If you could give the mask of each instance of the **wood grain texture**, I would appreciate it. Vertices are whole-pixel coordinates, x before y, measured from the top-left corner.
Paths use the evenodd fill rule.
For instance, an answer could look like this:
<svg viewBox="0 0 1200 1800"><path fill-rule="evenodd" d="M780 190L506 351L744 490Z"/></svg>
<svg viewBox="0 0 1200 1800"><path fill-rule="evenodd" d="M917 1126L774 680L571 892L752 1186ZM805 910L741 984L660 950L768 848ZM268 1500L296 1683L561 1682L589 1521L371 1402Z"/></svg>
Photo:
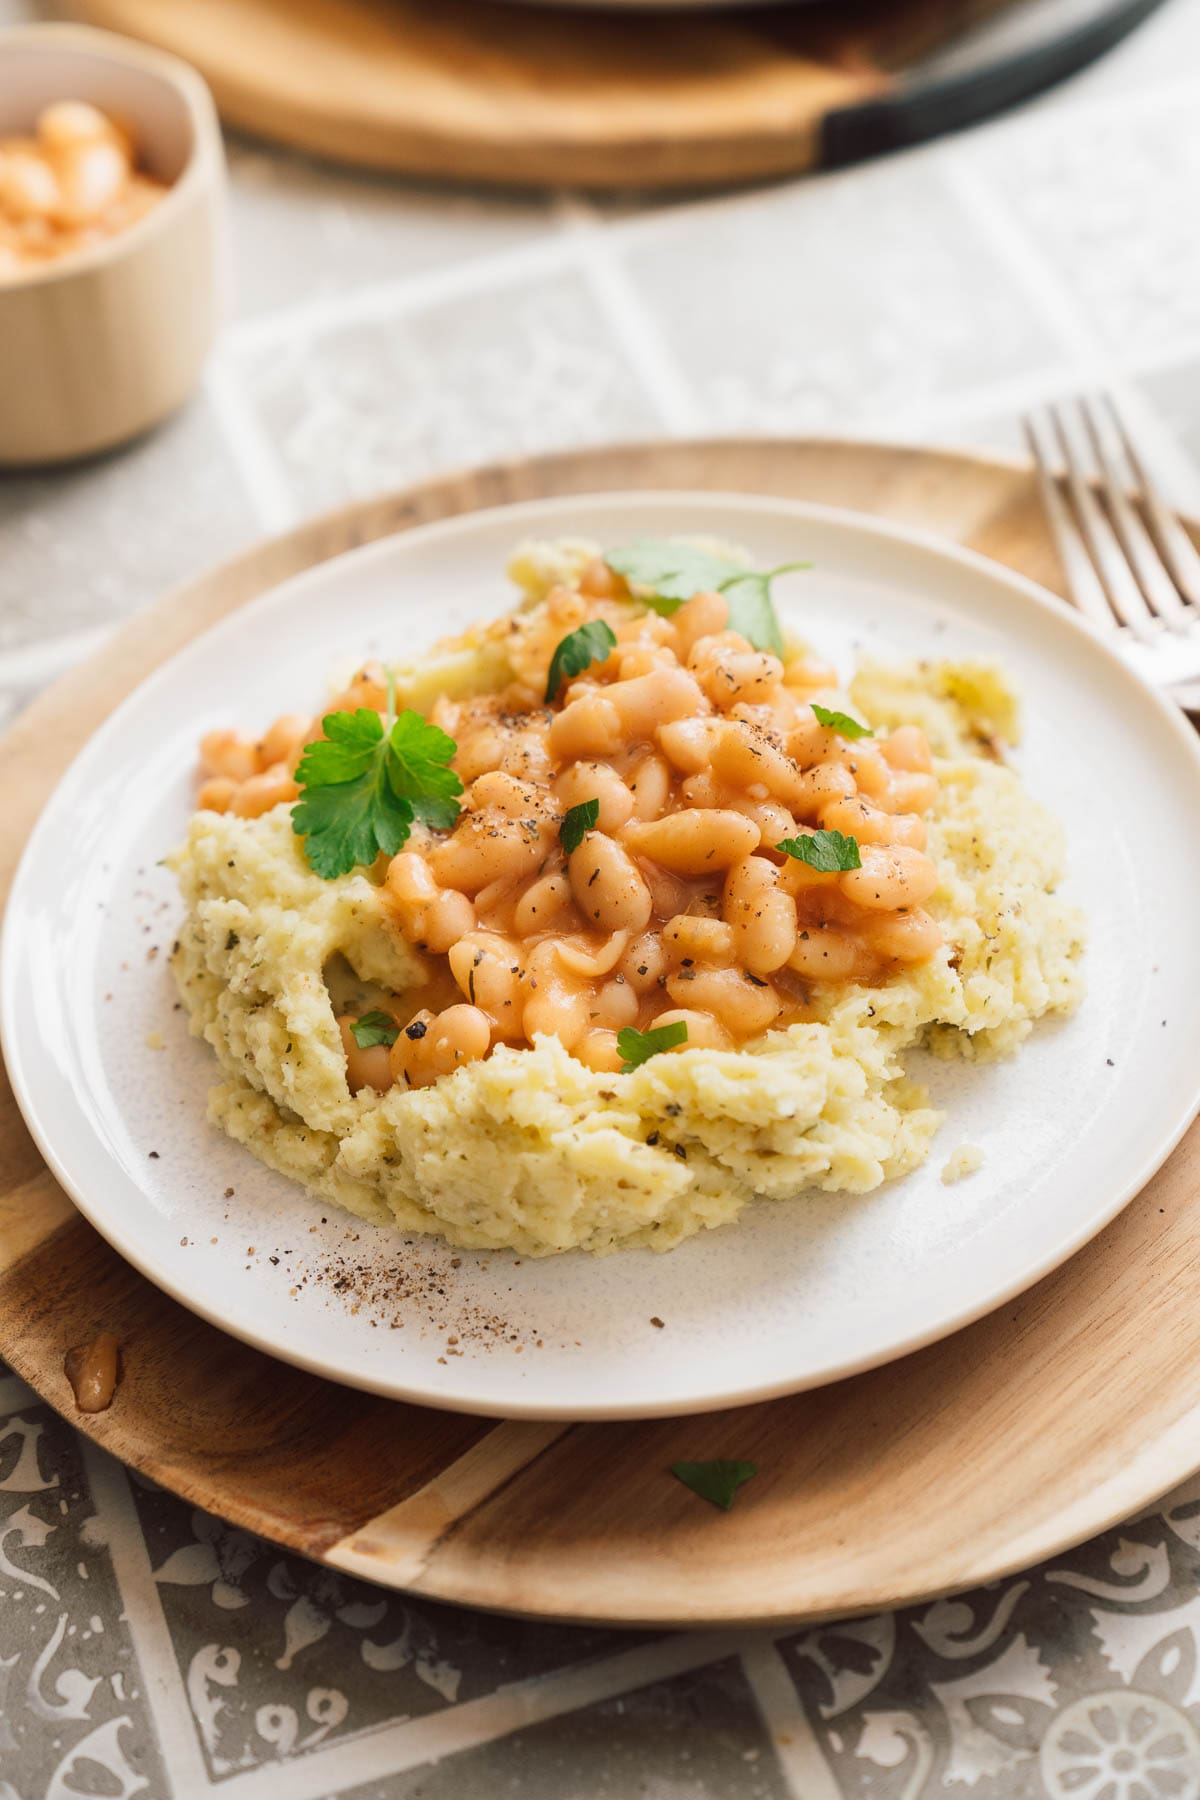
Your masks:
<svg viewBox="0 0 1200 1800"><path fill-rule="evenodd" d="M903 1361L816 1393L697 1419L571 1426L495 1423L403 1406L345 1390L260 1355L191 1316L124 1264L74 1211L45 1170L5 1086L0 1089L0 1352L42 1395L113 1453L196 1503L334 1567L445 1600L560 1618L643 1624L774 1622L878 1609L991 1579L1081 1539L1145 1504L1200 1465L1200 1129L1195 1127L1157 1178L1103 1235L1038 1287L970 1329ZM363 542L467 509L539 496L642 486L756 492L845 505L943 533L1052 586L1060 576L1026 469L943 454L839 443L730 441L588 450L454 476L342 511L240 557L132 622L102 654L42 695L4 738L0 884L6 893L23 840L68 760L128 689L204 628L287 575ZM122 1341L124 1376L110 1412L79 1419L61 1368L65 1351L109 1327ZM729 1516L713 1511L664 1473L672 1460L726 1455L756 1459L761 1471Z"/></svg>
<svg viewBox="0 0 1200 1800"><path fill-rule="evenodd" d="M837 0L680 17L558 10L480 0L293 0L69 0L73 15L171 49L205 74L228 122L292 145L360 164L422 174L504 183L661 187L742 180L810 168L819 160L822 124L827 114L885 95L901 70L1007 0Z"/></svg>

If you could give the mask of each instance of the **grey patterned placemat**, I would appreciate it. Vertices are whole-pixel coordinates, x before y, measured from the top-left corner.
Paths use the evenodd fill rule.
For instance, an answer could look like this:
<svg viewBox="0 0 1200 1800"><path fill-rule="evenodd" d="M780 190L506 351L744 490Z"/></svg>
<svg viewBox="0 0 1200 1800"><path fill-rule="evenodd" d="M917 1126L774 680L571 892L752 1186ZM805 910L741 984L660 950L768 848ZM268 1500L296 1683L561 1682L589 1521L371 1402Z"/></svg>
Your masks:
<svg viewBox="0 0 1200 1800"><path fill-rule="evenodd" d="M69 1800L75 1796L248 1800L500 1800L901 1800L968 1789L980 1800L1195 1800L1200 1793L1200 1480L1135 1521L1020 1577L900 1613L769 1635L621 1633L508 1620L404 1598L324 1570L220 1521L129 1473L85 1440L15 1378L0 1378L0 1800Z"/></svg>

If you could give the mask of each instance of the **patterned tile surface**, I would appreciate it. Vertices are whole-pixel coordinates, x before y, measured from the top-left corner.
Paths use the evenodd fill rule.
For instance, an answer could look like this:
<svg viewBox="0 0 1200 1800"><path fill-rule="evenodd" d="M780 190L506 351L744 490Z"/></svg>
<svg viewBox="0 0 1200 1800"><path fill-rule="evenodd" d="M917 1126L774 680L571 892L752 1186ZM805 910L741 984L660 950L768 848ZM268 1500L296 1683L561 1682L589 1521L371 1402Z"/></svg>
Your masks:
<svg viewBox="0 0 1200 1800"><path fill-rule="evenodd" d="M599 1654L613 1654L636 1641L633 1635L537 1626L424 1603L418 1605L298 1559L181 1504L171 1495L136 1481L135 1505L177 1666L197 1719L208 1773L215 1779L348 1738L396 1720L423 1719Z"/></svg>
<svg viewBox="0 0 1200 1800"><path fill-rule="evenodd" d="M0 712L5 716L133 610L261 531L343 498L473 460L660 429L847 430L1017 450L1021 408L1084 383L1118 382L1177 485L1200 496L1200 265L1191 223L1200 161L1200 0L1171 0L1131 42L1061 90L970 135L821 180L671 204L449 193L344 174L242 142L231 152L240 302L200 396L171 426L120 455L55 475L0 477ZM950 1601L777 1637L624 1634L539 1626L426 1605L327 1574L130 1477L0 1371L0 1800L505 1800L1200 1800L1200 1487L1043 1568ZM34 0L0 0L0 24L45 10Z"/></svg>
<svg viewBox="0 0 1200 1800"><path fill-rule="evenodd" d="M624 248L626 266L708 417L723 429L784 432L861 430L923 409L944 397L1053 364L1059 351L1053 335L940 174L940 146L728 202L678 209L652 229L638 228Z"/></svg>
<svg viewBox="0 0 1200 1800"><path fill-rule="evenodd" d="M1146 20L1121 48L1119 53L1105 57L1073 77L1062 92L1067 100L1125 95L1157 83L1169 68L1181 73L1195 66L1195 57L1200 48L1200 11L1187 0L1170 0ZM1050 109L1057 99L1053 93L1033 104Z"/></svg>
<svg viewBox="0 0 1200 1800"><path fill-rule="evenodd" d="M788 1792L749 1684L736 1658L649 1685L522 1730L496 1742L378 1785L352 1790L343 1800L457 1800L476 1793L522 1800L564 1800L564 1796L587 1796L587 1800L625 1800L642 1795L660 1800L788 1800Z"/></svg>
<svg viewBox="0 0 1200 1800"><path fill-rule="evenodd" d="M1167 91L1152 105L1130 103L1124 110L1101 98L1087 103L1078 116L1048 109L1027 122L1013 119L994 126L965 156L998 192L1051 278L1075 306L1101 350L1128 354L1134 360L1157 361L1175 342L1200 339L1200 258L1193 234L1181 227L1200 173L1200 138L1194 93Z"/></svg>
<svg viewBox="0 0 1200 1800"><path fill-rule="evenodd" d="M522 281L484 299L474 293L315 334L304 332L291 341L255 341L234 354L235 377L250 399L291 490L306 511L420 478L430 470L651 430L655 419L581 277L569 273Z"/></svg>
<svg viewBox="0 0 1200 1800"><path fill-rule="evenodd" d="M54 473L0 474L0 652L37 643L54 636L107 625L131 614L173 586L248 542L256 533L256 519L208 403L201 396L173 420L125 451Z"/></svg>
<svg viewBox="0 0 1200 1800"><path fill-rule="evenodd" d="M627 1800L905 1800L968 1789L981 1800L1194 1800L1200 1793L1200 1478L1133 1522L1023 1575L920 1608L776 1635L668 1637L541 1626L411 1602L297 1560L125 1474L13 1381L0 1378L0 1781L1 1796L150 1795L340 1796L340 1800Z"/></svg>
<svg viewBox="0 0 1200 1800"><path fill-rule="evenodd" d="M366 281L400 283L412 275L483 256L495 255L550 228L551 209L545 198L470 195L414 183L405 185L402 206L396 207L396 185L387 179L341 170L240 140L230 148L238 304L242 314L257 314L350 292Z"/></svg>
<svg viewBox="0 0 1200 1800"><path fill-rule="evenodd" d="M1195 463L1200 464L1200 357L1172 366L1154 370L1142 376L1140 386L1150 403Z"/></svg>
<svg viewBox="0 0 1200 1800"><path fill-rule="evenodd" d="M15 1383L0 1376L0 1795L44 1795L60 1800L77 1793L132 1795L142 1790L165 1791L164 1769L147 1708L142 1672L132 1643L109 1548L113 1521L94 1482L95 1464L69 1426ZM99 1770L109 1784L94 1785Z"/></svg>
<svg viewBox="0 0 1200 1800"><path fill-rule="evenodd" d="M848 1800L896 1800L915 1792L970 1786L982 1800L1011 1800L1044 1793L1055 1800L1074 1793L1097 1797L1111 1781L1110 1800L1133 1800L1140 1784L1150 1794L1200 1793L1199 1635L1200 1485L1193 1483L1157 1512L1027 1574L976 1592L901 1613L803 1632L780 1647L841 1794Z"/></svg>

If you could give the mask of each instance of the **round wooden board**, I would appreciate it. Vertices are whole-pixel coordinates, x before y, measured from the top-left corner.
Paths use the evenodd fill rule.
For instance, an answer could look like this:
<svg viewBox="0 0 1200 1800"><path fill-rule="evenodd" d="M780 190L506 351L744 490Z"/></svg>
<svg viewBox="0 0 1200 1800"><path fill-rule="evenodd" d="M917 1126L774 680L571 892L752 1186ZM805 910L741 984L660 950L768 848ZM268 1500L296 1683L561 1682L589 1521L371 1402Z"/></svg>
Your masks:
<svg viewBox="0 0 1200 1800"><path fill-rule="evenodd" d="M227 122L294 146L365 166L484 182L658 188L755 179L852 159L963 125L1061 78L1118 40L1159 0L1048 0L1049 18L1031 40L1027 26L967 57L955 74L922 79L920 62L1010 2L995 0L821 0L678 15L464 0L231 0L67 0L65 10L81 20L148 40L185 58L207 77Z"/></svg>
<svg viewBox="0 0 1200 1800"><path fill-rule="evenodd" d="M0 1352L40 1394L115 1455L199 1505L331 1566L438 1599L571 1620L658 1625L786 1622L883 1608L992 1579L1092 1534L1157 1497L1200 1464L1200 1125L1194 1128L1156 1179L1102 1236L1041 1285L968 1330L903 1361L816 1393L693 1419L580 1426L491 1421L410 1408L346 1390L264 1357L191 1316L123 1263L72 1207L43 1166L5 1084L0 1087ZM465 510L533 497L642 486L759 492L844 505L940 532L1053 587L1059 576L1031 476L1023 467L937 453L841 443L732 441L597 449L478 470L346 509L243 555L131 622L106 650L37 699L0 744L0 883L4 893L35 817L72 755L132 686L201 630L284 577L362 542ZM103 1329L117 1332L124 1375L110 1411L80 1419L62 1370L64 1352ZM751 1457L761 1469L728 1516L706 1506L665 1472L673 1459Z"/></svg>

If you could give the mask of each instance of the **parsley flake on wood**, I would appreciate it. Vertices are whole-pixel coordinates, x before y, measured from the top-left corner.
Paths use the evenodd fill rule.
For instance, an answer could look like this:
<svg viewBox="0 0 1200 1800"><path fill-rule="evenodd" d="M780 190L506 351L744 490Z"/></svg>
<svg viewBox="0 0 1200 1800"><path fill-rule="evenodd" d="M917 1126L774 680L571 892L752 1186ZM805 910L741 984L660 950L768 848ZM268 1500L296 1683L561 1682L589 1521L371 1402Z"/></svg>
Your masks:
<svg viewBox="0 0 1200 1800"><path fill-rule="evenodd" d="M606 660L618 641L610 625L603 620L592 620L584 623L561 640L554 651L549 668L545 698L547 704L553 703L564 680L579 675L592 663Z"/></svg>
<svg viewBox="0 0 1200 1800"><path fill-rule="evenodd" d="M580 846L587 833L595 828L598 823L600 804L598 797L570 806L563 820L559 833L560 841L565 854L569 856Z"/></svg>
<svg viewBox="0 0 1200 1800"><path fill-rule="evenodd" d="M818 830L812 834L783 840L776 845L777 850L806 864L818 872L829 873L853 870L862 867L858 841L853 837L834 830Z"/></svg>
<svg viewBox="0 0 1200 1800"><path fill-rule="evenodd" d="M756 648L784 656L784 641L771 597L771 581L780 574L812 566L805 562L790 563L765 572L745 568L736 559L697 546L668 539L640 539L605 553L604 561L631 584L654 610L668 617L696 593L718 591L725 597L729 610L728 628L747 638Z"/></svg>
<svg viewBox="0 0 1200 1800"><path fill-rule="evenodd" d="M632 1027L625 1027L617 1035L617 1049L623 1060L621 1070L623 1074L629 1073L658 1053L676 1048L687 1042L688 1034L686 1021L681 1020L641 1032Z"/></svg>
<svg viewBox="0 0 1200 1800"><path fill-rule="evenodd" d="M758 1473L757 1465L749 1461L719 1459L696 1462L681 1461L671 1464L671 1473L690 1490L717 1507L728 1512L731 1508L738 1489Z"/></svg>
<svg viewBox="0 0 1200 1800"><path fill-rule="evenodd" d="M399 1037L399 1027L387 1013L377 1010L365 1014L351 1024L350 1030L358 1047L363 1050L382 1045L390 1047Z"/></svg>
<svg viewBox="0 0 1200 1800"><path fill-rule="evenodd" d="M327 714L322 722L324 738L307 745L294 775L303 792L292 811L293 831L304 839L306 859L317 874L330 880L359 866L370 866L380 852L395 854L407 840L415 817L438 829L449 829L458 817L461 780L449 765L456 749L455 741L414 711L405 711L386 728L379 714L371 709Z"/></svg>
<svg viewBox="0 0 1200 1800"><path fill-rule="evenodd" d="M873 736L873 730L846 713L833 709L828 709L813 701L811 709L820 725L851 741Z"/></svg>

